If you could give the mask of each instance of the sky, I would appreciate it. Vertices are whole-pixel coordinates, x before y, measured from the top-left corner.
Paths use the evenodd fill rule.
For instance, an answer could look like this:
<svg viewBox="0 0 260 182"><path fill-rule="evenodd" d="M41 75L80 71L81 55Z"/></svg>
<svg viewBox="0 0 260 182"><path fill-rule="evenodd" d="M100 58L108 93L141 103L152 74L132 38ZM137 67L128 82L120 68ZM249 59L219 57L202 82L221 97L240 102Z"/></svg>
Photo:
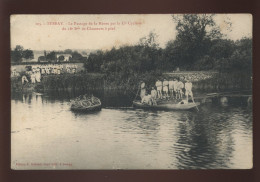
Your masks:
<svg viewBox="0 0 260 182"><path fill-rule="evenodd" d="M16 45L22 45L24 49L39 50L54 50L77 49L88 49L95 50L97 49L108 50L114 47L119 47L125 45L134 45L138 43L141 38L147 36L152 31L158 35L157 40L160 47L164 48L167 42L175 39L177 33L175 29L176 25L173 20L171 14L152 14L110 15L97 15L12 15L10 20L11 28L11 46L12 50ZM217 14L214 19L217 25L221 27L222 33L226 34L226 38L234 40L240 39L243 37L252 37L252 18L251 14ZM224 21L228 21L232 23L232 27L229 31Z"/></svg>

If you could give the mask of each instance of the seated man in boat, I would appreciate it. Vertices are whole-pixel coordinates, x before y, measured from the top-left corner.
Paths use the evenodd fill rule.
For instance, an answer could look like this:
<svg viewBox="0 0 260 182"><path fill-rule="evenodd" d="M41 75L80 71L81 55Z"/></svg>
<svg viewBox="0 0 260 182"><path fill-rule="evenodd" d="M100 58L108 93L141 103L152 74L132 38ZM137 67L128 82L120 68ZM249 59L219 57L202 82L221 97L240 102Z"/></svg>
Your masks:
<svg viewBox="0 0 260 182"><path fill-rule="evenodd" d="M182 100L177 104L188 104L188 101L186 100Z"/></svg>
<svg viewBox="0 0 260 182"><path fill-rule="evenodd" d="M94 104L95 104L95 98L92 93L91 98L91 103Z"/></svg>
<svg viewBox="0 0 260 182"><path fill-rule="evenodd" d="M152 105L157 105L156 99L157 95L157 92L154 88L153 86L151 92L151 97Z"/></svg>
<svg viewBox="0 0 260 182"><path fill-rule="evenodd" d="M151 95L150 95L146 93L144 97L142 98L141 103L143 104L147 104L152 105L152 100Z"/></svg>
<svg viewBox="0 0 260 182"><path fill-rule="evenodd" d="M158 98L162 99L162 81L159 80L159 78L156 82L155 86L156 84L156 86L158 97Z"/></svg>
<svg viewBox="0 0 260 182"><path fill-rule="evenodd" d="M192 84L188 78L186 79L185 88L185 92L187 103L189 98L188 97L190 96L194 102L192 90Z"/></svg>

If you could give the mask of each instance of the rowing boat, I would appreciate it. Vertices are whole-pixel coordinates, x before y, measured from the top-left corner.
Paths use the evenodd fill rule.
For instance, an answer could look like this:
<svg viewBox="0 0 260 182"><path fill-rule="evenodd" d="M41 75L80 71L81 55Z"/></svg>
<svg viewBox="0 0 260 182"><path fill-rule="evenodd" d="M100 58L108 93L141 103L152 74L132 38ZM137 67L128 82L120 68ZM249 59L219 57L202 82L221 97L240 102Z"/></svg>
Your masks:
<svg viewBox="0 0 260 182"><path fill-rule="evenodd" d="M83 112L100 111L101 109L101 101L96 97L94 97L90 99L84 99L78 100L80 99L71 100L71 104L70 102L71 108L69 108L73 111L79 112Z"/></svg>
<svg viewBox="0 0 260 182"><path fill-rule="evenodd" d="M177 103L173 104L175 103L169 103L165 102L157 105L151 105L144 103L139 102L141 101L133 101L133 106L136 108L146 109L161 110L188 110L192 109L196 107L201 104L199 102L193 103L194 102L189 103L185 103L181 102Z"/></svg>

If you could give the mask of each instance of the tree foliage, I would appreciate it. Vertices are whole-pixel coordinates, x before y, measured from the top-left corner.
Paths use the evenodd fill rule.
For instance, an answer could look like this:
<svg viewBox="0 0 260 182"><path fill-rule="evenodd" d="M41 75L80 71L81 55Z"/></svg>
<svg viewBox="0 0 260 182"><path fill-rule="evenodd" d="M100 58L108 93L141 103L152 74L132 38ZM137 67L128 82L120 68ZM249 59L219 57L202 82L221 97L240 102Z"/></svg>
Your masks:
<svg viewBox="0 0 260 182"><path fill-rule="evenodd" d="M17 63L21 62L23 58L28 59L33 59L34 57L33 51L28 49L24 50L24 49L21 45L17 45L14 50L11 50L11 61Z"/></svg>
<svg viewBox="0 0 260 182"><path fill-rule="evenodd" d="M27 49L23 51L23 57L26 59L33 59L34 57L33 51L28 49Z"/></svg>
<svg viewBox="0 0 260 182"><path fill-rule="evenodd" d="M54 51L52 51L46 55L46 60L49 61L57 61L56 54Z"/></svg>
<svg viewBox="0 0 260 182"><path fill-rule="evenodd" d="M174 20L177 24L176 29L178 34L175 40L170 40L164 49L160 48L157 41L157 35L152 32L147 36L140 39L138 44L131 46L124 46L117 48L113 48L108 51L104 51L100 50L89 55L85 63L86 69L90 72L102 72L109 76L110 75L120 75L120 79L126 79L132 75L137 74L142 74L148 72L157 72L173 71L178 67L182 70L215 70L224 72L237 71L252 71L252 38L244 38L238 41L224 39L213 19L214 15L183 15L182 17L174 18Z"/></svg>
<svg viewBox="0 0 260 182"><path fill-rule="evenodd" d="M178 66L187 69L192 69L194 65L198 60L203 59L204 56L208 54L209 49L212 45L212 40L221 39L222 35L219 28L213 19L214 15L198 14L186 14L182 15L173 15L173 19L176 24L177 35L173 45L172 45L171 49L173 49L174 54L176 54L179 56L175 56L175 62L177 62Z"/></svg>
<svg viewBox="0 0 260 182"><path fill-rule="evenodd" d="M73 51L75 52L72 52L72 61L80 61L81 60L83 56L79 53L77 51Z"/></svg>

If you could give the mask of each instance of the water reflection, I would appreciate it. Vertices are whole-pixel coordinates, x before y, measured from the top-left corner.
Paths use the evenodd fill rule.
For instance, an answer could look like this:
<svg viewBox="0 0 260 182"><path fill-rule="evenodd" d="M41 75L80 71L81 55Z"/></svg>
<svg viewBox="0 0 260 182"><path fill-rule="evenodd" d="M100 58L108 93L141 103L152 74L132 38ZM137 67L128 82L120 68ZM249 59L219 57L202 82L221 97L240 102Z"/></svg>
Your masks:
<svg viewBox="0 0 260 182"><path fill-rule="evenodd" d="M11 102L12 110L12 161L29 162L52 162L67 161L73 164L73 169L112 169L116 168L131 169L205 169L228 168L250 168L252 164L252 110L243 106L229 104L225 106L210 103L202 105L199 112L193 111L148 111L131 108L131 98L115 93L105 94L101 91L95 95L101 98L103 107L102 111L88 114L76 113L71 112L68 104L69 100L81 94L80 93L41 94L35 93L29 94L13 93ZM49 167L40 166L40 169Z"/></svg>

